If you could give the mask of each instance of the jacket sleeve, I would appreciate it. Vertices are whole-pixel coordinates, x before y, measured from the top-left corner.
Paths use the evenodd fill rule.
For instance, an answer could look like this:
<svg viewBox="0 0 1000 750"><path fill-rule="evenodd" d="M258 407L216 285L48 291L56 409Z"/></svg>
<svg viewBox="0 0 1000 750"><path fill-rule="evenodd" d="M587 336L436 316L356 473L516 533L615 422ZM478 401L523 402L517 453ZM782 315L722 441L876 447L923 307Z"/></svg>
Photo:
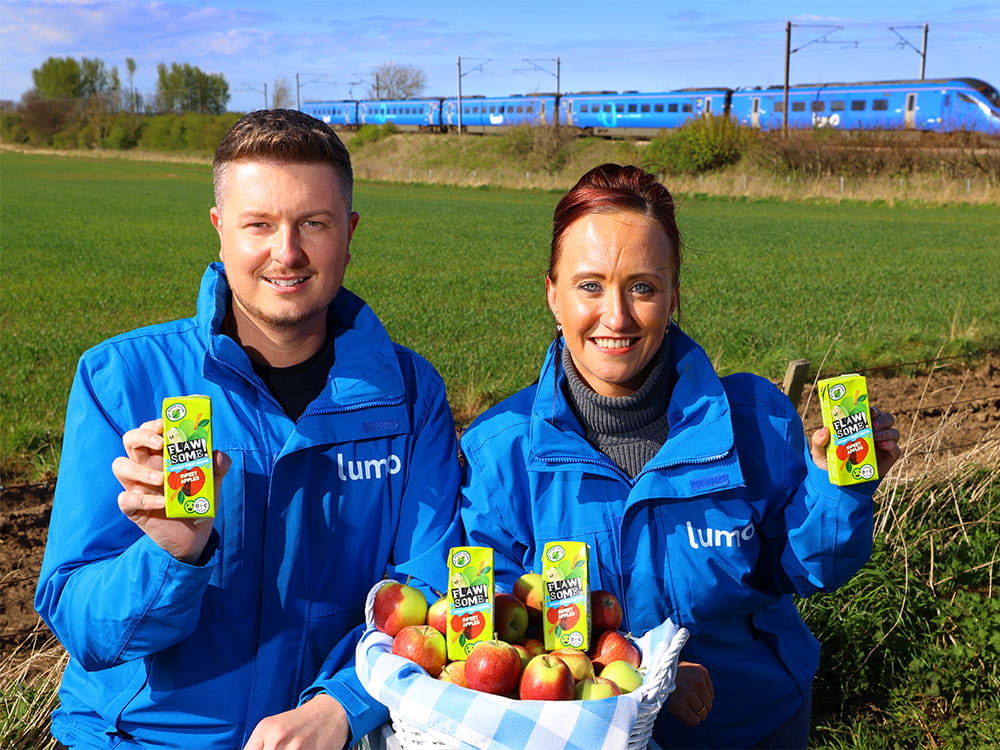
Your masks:
<svg viewBox="0 0 1000 750"><path fill-rule="evenodd" d="M446 560L449 549L461 543L458 515L458 493L460 477L455 426L440 377L425 361L419 359L415 366L428 368L422 381L409 383L418 394L414 409L413 437L408 472L399 507L399 522L393 543L389 575L398 579L413 578L409 584L421 588L430 600L445 590L447 574ZM347 713L354 743L388 719L386 708L370 696L361 684L354 669L354 648L364 629L359 628L343 639L331 652L315 681L302 695L303 701L320 691L327 692L341 704Z"/></svg>
<svg viewBox="0 0 1000 750"><path fill-rule="evenodd" d="M123 427L110 415L109 406L130 418L125 384L114 381L116 368L110 354L91 367L86 356L81 360L70 394L65 424L65 434L47 544L35 598L36 609L71 655L87 670L101 669L159 652L185 638L196 626L204 592L212 572L213 563L197 566L179 562L142 533L119 509L116 500L122 488L110 470L113 459L125 453L122 444ZM156 405L144 403L135 425L155 415Z"/></svg>
<svg viewBox="0 0 1000 750"><path fill-rule="evenodd" d="M840 488L830 482L826 471L816 465L809 450L809 442L797 413L785 396L775 391L777 419L783 426L781 464L773 469L777 483L773 509L765 520L763 532L769 544L763 555L771 564L771 581L768 585L779 592L807 596L818 591L833 591L847 582L869 559L872 548L873 522L873 495L878 485L876 481ZM771 460L779 452L764 457Z"/></svg>

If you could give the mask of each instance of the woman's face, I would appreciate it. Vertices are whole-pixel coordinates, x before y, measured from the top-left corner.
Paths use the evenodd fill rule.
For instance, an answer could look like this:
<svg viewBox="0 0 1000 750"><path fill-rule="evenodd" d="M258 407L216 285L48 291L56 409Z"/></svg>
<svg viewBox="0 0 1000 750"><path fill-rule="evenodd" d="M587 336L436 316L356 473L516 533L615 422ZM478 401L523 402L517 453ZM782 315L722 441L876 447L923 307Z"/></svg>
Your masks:
<svg viewBox="0 0 1000 750"><path fill-rule="evenodd" d="M603 396L621 396L634 393L644 382L648 366L661 345L667 326L678 301L678 290L674 282L673 254L666 234L656 221L633 211L584 215L566 228L560 242L560 254L552 277L546 280L548 304L562 331L577 371L591 389Z"/></svg>

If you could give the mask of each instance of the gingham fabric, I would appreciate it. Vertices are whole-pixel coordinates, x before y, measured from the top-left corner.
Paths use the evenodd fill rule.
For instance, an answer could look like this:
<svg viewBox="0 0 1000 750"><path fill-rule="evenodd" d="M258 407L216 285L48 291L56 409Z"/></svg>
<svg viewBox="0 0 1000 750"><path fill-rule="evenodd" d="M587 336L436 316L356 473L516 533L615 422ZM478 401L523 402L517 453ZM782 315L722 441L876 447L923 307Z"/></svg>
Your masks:
<svg viewBox="0 0 1000 750"><path fill-rule="evenodd" d="M520 701L478 692L435 679L411 661L391 653L392 638L369 626L356 648L356 669L361 682L372 696L386 705L393 716L402 716L410 725L435 730L430 734L440 741L443 734L460 750L620 750L627 747L631 731L642 699L662 688L662 684L645 684L637 691L619 697L587 701ZM644 654L656 654L656 658L669 657L675 665L687 633L668 621L636 641ZM674 670L670 669L668 691L672 691Z"/></svg>

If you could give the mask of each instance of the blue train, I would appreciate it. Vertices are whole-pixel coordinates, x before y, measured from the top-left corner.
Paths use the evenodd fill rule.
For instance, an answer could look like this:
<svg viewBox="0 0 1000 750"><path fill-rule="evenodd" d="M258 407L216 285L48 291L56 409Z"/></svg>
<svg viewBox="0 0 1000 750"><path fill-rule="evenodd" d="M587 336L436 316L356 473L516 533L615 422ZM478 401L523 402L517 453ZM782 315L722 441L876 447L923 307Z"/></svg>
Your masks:
<svg viewBox="0 0 1000 750"><path fill-rule="evenodd" d="M785 99L782 85L765 88L731 89L727 87L688 89L656 93L596 91L560 94L537 94L502 97L425 98L401 100L317 101L303 103L301 110L337 128L352 129L362 125L392 123L401 130L444 132L496 133L519 125L569 127L584 135L650 137L665 129L678 128L690 119L712 114L730 117L740 125L765 130L782 129L785 118ZM977 78L943 79L794 85L788 89L788 126L795 129L825 127L848 130L911 130L945 132L968 131L1000 136L1000 94L993 86Z"/></svg>

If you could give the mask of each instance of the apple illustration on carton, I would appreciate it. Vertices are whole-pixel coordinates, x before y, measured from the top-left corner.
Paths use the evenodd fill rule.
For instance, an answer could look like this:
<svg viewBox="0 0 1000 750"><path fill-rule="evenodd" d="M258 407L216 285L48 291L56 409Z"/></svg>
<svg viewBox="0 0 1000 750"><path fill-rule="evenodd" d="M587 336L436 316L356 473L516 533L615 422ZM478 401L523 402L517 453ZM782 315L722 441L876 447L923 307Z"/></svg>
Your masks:
<svg viewBox="0 0 1000 750"><path fill-rule="evenodd" d="M384 584L376 593L373 604L373 618L376 629L394 638L405 626L425 624L428 608L426 599L419 589L394 581Z"/></svg>
<svg viewBox="0 0 1000 750"><path fill-rule="evenodd" d="M498 639L476 643L467 656L465 669L465 677L469 688L483 692L505 696L511 694L517 687L521 671L521 658L514 646Z"/></svg>
<svg viewBox="0 0 1000 750"><path fill-rule="evenodd" d="M520 680L519 689L519 697L523 700L573 700L575 693L575 683L572 673L567 665L559 658L550 654L542 654L532 658L525 668Z"/></svg>
<svg viewBox="0 0 1000 750"><path fill-rule="evenodd" d="M433 677L438 677L447 661L446 652L446 645L444 635L429 625L410 625L401 629L393 639L392 653L409 659L425 669Z"/></svg>

